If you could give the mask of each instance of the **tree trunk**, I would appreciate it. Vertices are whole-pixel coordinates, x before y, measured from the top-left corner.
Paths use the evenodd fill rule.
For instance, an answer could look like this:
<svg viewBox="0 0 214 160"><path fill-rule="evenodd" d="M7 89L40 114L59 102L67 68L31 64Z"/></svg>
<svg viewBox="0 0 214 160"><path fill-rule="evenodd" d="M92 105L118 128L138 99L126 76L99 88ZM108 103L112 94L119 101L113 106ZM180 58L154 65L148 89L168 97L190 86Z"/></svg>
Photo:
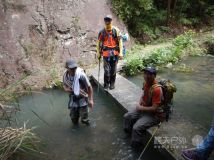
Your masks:
<svg viewBox="0 0 214 160"><path fill-rule="evenodd" d="M172 15L174 16L176 11L177 1L178 0L174 0L173 8Z"/></svg>
<svg viewBox="0 0 214 160"><path fill-rule="evenodd" d="M171 0L167 0L167 18L166 23L168 27L170 19L171 13Z"/></svg>

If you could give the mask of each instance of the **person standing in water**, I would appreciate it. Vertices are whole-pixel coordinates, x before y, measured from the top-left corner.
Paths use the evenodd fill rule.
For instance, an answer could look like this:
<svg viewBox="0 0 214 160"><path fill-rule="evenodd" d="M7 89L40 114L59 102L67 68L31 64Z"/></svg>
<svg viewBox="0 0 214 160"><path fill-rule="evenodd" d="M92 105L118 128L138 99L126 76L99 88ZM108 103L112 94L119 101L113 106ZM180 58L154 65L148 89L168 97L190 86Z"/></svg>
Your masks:
<svg viewBox="0 0 214 160"><path fill-rule="evenodd" d="M118 28L112 26L112 16L110 15L106 15L108 16L104 17L105 27L99 32L98 37L97 50L98 54L98 58L100 61L102 56L103 57L104 69L104 89L114 89L115 87L116 74L118 59L122 59L123 55L123 47L122 43L121 34Z"/></svg>
<svg viewBox="0 0 214 160"><path fill-rule="evenodd" d="M68 109L70 109L70 116L73 123L74 124L78 124L79 120L79 117L81 117L81 122L84 124L88 125L90 124L88 116L88 106L92 109L94 105L93 96L93 89L83 69L79 68L77 64L74 60L67 60L65 66L67 70L66 71L63 76L63 87L65 91L69 93L69 98Z"/></svg>

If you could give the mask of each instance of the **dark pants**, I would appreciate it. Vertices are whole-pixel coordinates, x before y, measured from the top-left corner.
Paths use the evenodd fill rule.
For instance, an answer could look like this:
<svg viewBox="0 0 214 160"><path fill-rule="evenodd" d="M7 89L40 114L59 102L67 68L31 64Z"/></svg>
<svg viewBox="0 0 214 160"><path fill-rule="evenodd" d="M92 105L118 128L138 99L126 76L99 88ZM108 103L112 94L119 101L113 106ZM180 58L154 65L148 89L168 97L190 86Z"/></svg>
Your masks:
<svg viewBox="0 0 214 160"><path fill-rule="evenodd" d="M105 57L103 58L104 70L104 84L106 85L110 84L114 84L116 79L116 74L118 59L119 58L115 56L110 58L105 58Z"/></svg>
<svg viewBox="0 0 214 160"><path fill-rule="evenodd" d="M131 111L125 114L124 117L124 128L125 132L129 133L132 135L131 142L132 140L132 144L142 144L144 139L143 139L146 132L144 131L149 128L160 123L160 120L153 115L154 114L148 113L144 113L134 110L136 111Z"/></svg>
<svg viewBox="0 0 214 160"><path fill-rule="evenodd" d="M81 107L74 107L70 108L70 116L73 123L74 124L78 124L79 120L79 117L81 117L81 122L85 124L88 124L89 123L88 114L88 106L85 106Z"/></svg>

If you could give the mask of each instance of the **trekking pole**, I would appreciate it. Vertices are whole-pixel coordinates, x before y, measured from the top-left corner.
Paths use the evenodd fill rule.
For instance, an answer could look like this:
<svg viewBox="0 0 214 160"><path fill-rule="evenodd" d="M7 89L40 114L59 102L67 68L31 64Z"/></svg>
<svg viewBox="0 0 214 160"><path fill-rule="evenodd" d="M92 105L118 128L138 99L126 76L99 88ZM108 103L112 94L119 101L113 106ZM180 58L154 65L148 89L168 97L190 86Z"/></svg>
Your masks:
<svg viewBox="0 0 214 160"><path fill-rule="evenodd" d="M99 60L98 73L98 90L97 90L99 94L99 87L100 83L99 85L100 77L100 62L101 64L100 60L99 58Z"/></svg>
<svg viewBox="0 0 214 160"><path fill-rule="evenodd" d="M144 148L143 149L138 159L136 160L140 160L147 148L154 136L158 130L161 124L161 122L160 122L157 127L154 131L151 137Z"/></svg>

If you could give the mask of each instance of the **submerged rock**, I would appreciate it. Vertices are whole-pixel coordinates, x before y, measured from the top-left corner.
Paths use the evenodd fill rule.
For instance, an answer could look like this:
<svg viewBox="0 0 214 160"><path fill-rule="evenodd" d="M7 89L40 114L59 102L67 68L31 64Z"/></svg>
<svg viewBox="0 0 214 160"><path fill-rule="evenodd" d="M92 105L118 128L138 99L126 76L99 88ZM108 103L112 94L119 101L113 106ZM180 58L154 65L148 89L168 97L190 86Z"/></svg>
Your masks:
<svg viewBox="0 0 214 160"><path fill-rule="evenodd" d="M166 66L166 68L172 68L173 64L172 63L168 63Z"/></svg>
<svg viewBox="0 0 214 160"><path fill-rule="evenodd" d="M192 67L191 69L191 67L186 65L187 64L182 64L177 67L172 69L175 71L179 72L190 73L194 71Z"/></svg>

